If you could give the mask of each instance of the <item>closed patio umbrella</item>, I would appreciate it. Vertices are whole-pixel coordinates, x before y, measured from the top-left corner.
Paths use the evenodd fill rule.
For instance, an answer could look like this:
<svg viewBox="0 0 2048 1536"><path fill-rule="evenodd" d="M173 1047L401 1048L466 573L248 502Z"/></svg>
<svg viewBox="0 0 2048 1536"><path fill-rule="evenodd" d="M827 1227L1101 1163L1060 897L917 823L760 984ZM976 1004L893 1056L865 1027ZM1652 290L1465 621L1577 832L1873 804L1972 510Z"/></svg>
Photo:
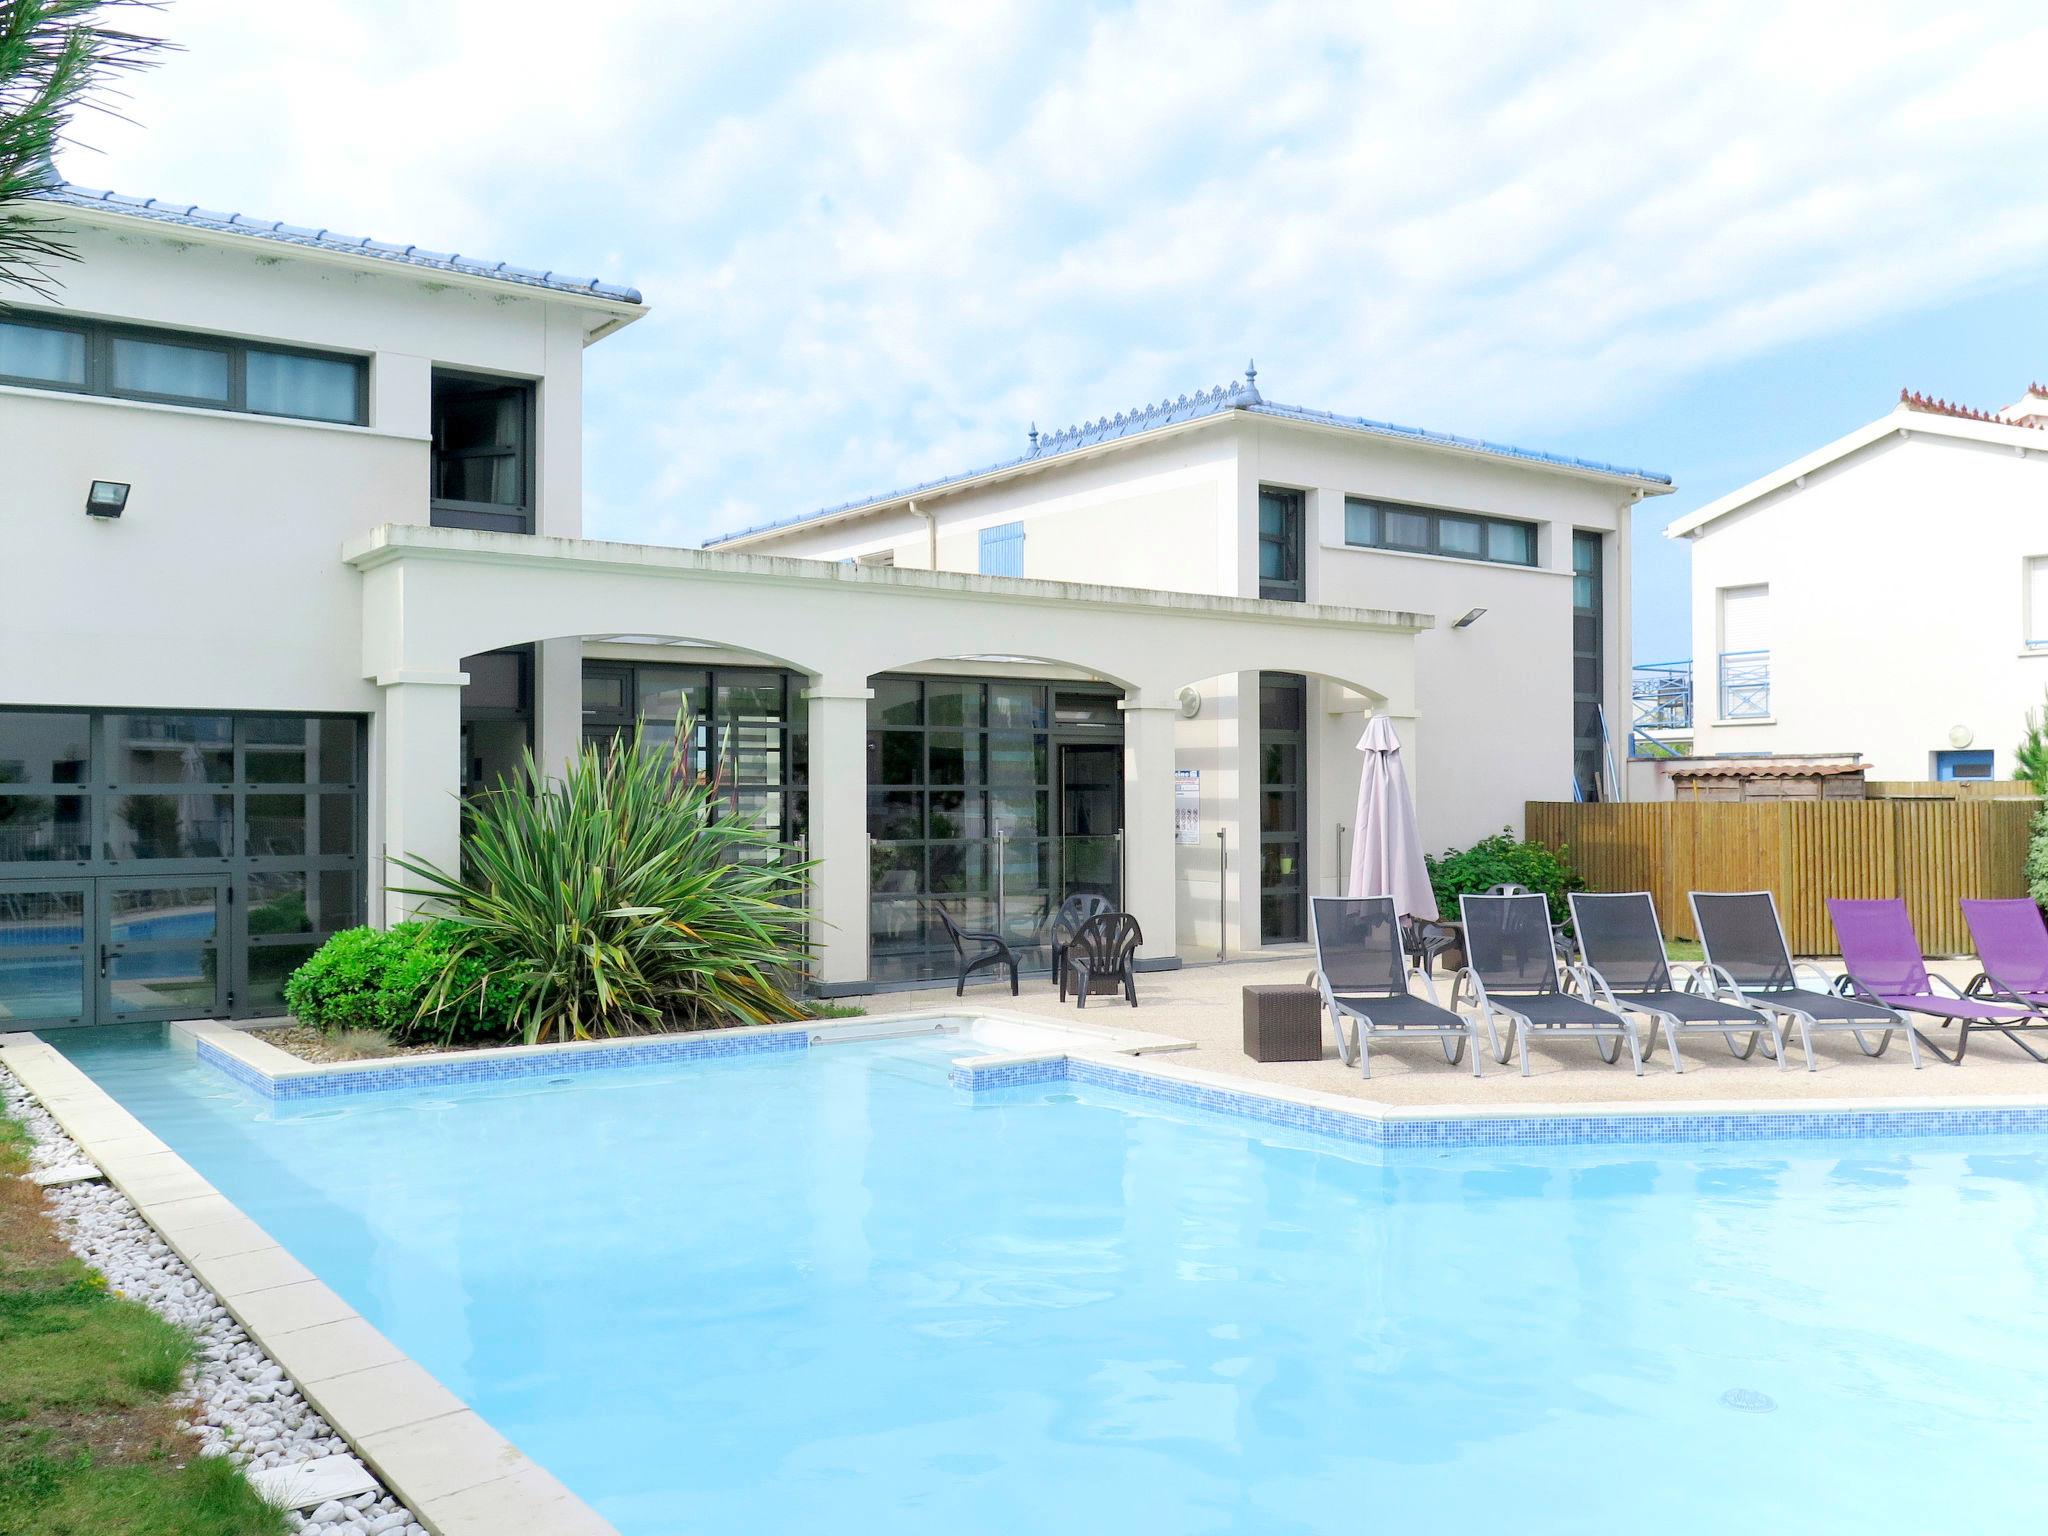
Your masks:
<svg viewBox="0 0 2048 1536"><path fill-rule="evenodd" d="M1349 896L1391 896L1400 915L1435 921L1439 914L1425 865L1414 807L1404 770L1400 741L1389 719L1379 714L1370 718L1359 744L1363 760L1347 890Z"/></svg>

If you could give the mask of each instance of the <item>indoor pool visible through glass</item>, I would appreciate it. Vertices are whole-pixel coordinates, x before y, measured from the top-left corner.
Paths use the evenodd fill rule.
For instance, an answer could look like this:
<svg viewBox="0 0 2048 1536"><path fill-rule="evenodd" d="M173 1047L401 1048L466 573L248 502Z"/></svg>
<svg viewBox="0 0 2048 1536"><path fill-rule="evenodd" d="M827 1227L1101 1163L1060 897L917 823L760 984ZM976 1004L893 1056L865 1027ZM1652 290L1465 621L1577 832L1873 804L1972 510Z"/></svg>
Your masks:
<svg viewBox="0 0 2048 1536"><path fill-rule="evenodd" d="M870 1534L1413 1531L1918 1532L2028 1529L2040 1520L2040 1407L2048 1391L2048 1140L2037 1138L1379 1152L1065 1082L972 1098L946 1080L959 1041L894 1041L272 1107L168 1044L158 1028L53 1035L83 1068L389 1336L626 1533Z"/></svg>

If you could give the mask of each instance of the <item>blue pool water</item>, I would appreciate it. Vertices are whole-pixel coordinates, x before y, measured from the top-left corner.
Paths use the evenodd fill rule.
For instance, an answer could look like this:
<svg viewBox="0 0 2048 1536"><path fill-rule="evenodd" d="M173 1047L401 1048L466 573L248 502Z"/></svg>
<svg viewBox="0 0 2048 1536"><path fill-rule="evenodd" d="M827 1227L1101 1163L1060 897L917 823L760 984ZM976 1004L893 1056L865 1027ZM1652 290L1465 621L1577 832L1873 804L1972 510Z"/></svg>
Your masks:
<svg viewBox="0 0 2048 1536"><path fill-rule="evenodd" d="M946 1082L957 1042L885 1042L273 1108L140 1027L62 1037L68 1054L378 1326L631 1536L659 1533L1104 1533L1410 1531L1904 1532L2021 1530L2039 1521L2039 1407L2048 1391L2048 1139L1375 1151L1061 1082L972 1100Z"/></svg>

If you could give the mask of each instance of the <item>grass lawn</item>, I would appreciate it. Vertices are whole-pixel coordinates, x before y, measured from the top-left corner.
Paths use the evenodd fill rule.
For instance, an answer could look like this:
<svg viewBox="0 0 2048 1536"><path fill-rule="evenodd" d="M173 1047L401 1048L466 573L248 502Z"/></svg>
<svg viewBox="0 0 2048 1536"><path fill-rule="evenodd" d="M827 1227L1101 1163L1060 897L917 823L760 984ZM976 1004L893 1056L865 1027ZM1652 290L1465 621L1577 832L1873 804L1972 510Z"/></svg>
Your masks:
<svg viewBox="0 0 2048 1536"><path fill-rule="evenodd" d="M1704 960L1704 951L1698 941L1686 939L1666 939L1667 959L1673 962L1697 964Z"/></svg>
<svg viewBox="0 0 2048 1536"><path fill-rule="evenodd" d="M285 1516L262 1502L237 1469L221 1458L201 1458L171 1401L195 1346L187 1333L135 1302L109 1294L101 1277L72 1256L44 1210L41 1191L20 1176L27 1167L25 1130L0 1115L0 1531L9 1536L285 1536Z"/></svg>

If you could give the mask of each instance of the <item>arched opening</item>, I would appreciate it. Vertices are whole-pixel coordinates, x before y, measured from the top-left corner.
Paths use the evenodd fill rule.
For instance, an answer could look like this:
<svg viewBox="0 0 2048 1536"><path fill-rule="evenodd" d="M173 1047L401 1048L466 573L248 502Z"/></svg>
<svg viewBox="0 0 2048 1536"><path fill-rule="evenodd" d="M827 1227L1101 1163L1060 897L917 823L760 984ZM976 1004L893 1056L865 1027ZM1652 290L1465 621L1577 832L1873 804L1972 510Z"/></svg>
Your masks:
<svg viewBox="0 0 2048 1536"><path fill-rule="evenodd" d="M1368 715L1388 707L1388 696L1365 684L1324 671L1263 668L1189 680L1177 689L1181 709L1174 728L1174 871L1177 942L1183 957L1212 960L1309 942L1308 898L1342 891L1361 765L1354 747Z"/></svg>
<svg viewBox="0 0 2048 1536"><path fill-rule="evenodd" d="M1098 895L1120 909L1125 901L1123 684L1096 671L1040 657L959 655L905 663L868 678L866 777L868 792L870 976L876 983L914 983L953 975L957 957L945 925L1002 936L1028 973L1050 969L1050 923L1063 902L1076 895Z"/></svg>
<svg viewBox="0 0 2048 1536"><path fill-rule="evenodd" d="M631 632L600 632L527 641L464 657L461 711L462 790L466 796L516 776L528 750L543 772L564 761L585 743L604 743L640 728L650 746L666 748L684 728L687 754L699 774L720 784L722 806L757 816L789 843L801 845L807 832L807 673L783 657L699 637Z"/></svg>

